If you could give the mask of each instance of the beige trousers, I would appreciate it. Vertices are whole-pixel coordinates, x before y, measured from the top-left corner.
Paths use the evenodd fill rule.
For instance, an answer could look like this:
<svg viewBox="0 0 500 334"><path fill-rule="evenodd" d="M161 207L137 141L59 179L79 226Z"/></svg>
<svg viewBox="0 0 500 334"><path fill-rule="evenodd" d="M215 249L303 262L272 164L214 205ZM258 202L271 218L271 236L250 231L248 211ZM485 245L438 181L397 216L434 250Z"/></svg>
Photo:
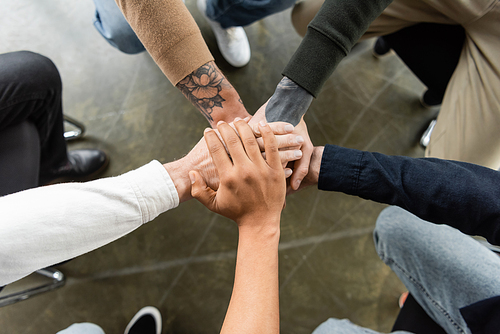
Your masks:
<svg viewBox="0 0 500 334"><path fill-rule="evenodd" d="M425 156L470 162L496 169L500 168L500 0L395 0L371 25L363 38L385 35L420 22L426 22L462 25L466 32L466 38L457 67L448 85L434 131ZM292 20L298 32L305 32L306 26L322 4L323 0L311 0L296 7L292 14Z"/></svg>

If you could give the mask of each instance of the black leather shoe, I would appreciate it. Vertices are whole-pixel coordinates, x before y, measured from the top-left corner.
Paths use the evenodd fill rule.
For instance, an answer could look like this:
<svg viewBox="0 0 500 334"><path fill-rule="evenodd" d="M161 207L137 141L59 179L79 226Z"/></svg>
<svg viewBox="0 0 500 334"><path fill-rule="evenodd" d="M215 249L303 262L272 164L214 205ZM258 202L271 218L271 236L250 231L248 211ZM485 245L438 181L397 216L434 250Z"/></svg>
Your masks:
<svg viewBox="0 0 500 334"><path fill-rule="evenodd" d="M90 179L102 172L107 167L109 160L107 156L103 151L94 149L83 149L79 150L68 151L68 159L67 163L48 173L40 176L40 185L51 183L66 181L77 180L82 181Z"/></svg>
<svg viewBox="0 0 500 334"><path fill-rule="evenodd" d="M421 96L420 100L421 104L426 108L431 108L436 107L441 105L444 96L442 95L437 94L433 91L428 90Z"/></svg>
<svg viewBox="0 0 500 334"><path fill-rule="evenodd" d="M383 38L384 37L378 37L376 41L372 50L372 53L374 57L379 58L383 56L388 55L391 50L391 49L387 44Z"/></svg>

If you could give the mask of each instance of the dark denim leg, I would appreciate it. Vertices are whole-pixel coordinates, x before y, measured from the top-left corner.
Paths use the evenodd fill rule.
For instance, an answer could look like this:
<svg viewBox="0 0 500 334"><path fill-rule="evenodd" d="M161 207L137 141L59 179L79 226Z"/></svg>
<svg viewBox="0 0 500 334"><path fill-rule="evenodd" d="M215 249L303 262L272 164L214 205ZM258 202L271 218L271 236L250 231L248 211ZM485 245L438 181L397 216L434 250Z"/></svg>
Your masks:
<svg viewBox="0 0 500 334"><path fill-rule="evenodd" d="M207 0L207 4L206 13L209 18L220 23L223 28L227 28L237 26L245 26L264 18L272 14L280 12L294 5L297 0Z"/></svg>
<svg viewBox="0 0 500 334"><path fill-rule="evenodd" d="M0 132L12 126L28 121L34 124L38 132L40 145L40 173L59 166L67 161L67 152L66 143L63 136L62 91L62 83L57 69L51 60L41 55L26 51L0 54Z"/></svg>

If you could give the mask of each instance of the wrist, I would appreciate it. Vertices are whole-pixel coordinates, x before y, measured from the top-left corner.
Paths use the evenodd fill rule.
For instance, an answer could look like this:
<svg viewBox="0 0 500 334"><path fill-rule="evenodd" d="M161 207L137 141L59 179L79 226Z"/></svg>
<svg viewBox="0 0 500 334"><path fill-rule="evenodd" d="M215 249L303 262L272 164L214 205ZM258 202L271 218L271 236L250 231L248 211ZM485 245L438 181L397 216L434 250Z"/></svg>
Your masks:
<svg viewBox="0 0 500 334"><path fill-rule="evenodd" d="M306 112L314 97L307 91L287 77L285 76L277 86L275 92L269 100L265 110L265 115L268 122L284 121L290 123L295 126L299 123L303 116Z"/></svg>
<svg viewBox="0 0 500 334"><path fill-rule="evenodd" d="M178 195L179 199L179 203L184 202L192 198L191 193L191 182L189 178L189 172L190 170L186 163L186 157L163 165L166 170L169 174L176 188Z"/></svg>
<svg viewBox="0 0 500 334"><path fill-rule="evenodd" d="M317 184L318 183L319 175L321 167L321 163L324 150L324 146L316 146L318 147L314 147L313 153L311 157L311 160L309 172L311 177L309 181L313 184Z"/></svg>
<svg viewBox="0 0 500 334"><path fill-rule="evenodd" d="M255 237L271 238L276 237L279 239L280 231L280 214L275 215L269 215L264 217L260 216L247 216L237 220L236 221L240 235L245 235Z"/></svg>

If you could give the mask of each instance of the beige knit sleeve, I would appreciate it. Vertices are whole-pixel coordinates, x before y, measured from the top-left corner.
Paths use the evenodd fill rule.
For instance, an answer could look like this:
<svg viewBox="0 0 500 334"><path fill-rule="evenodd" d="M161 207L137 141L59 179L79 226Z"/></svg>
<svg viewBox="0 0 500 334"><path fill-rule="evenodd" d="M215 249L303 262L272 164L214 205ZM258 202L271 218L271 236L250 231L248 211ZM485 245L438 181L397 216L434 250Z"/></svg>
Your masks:
<svg viewBox="0 0 500 334"><path fill-rule="evenodd" d="M205 43L198 27L182 0L116 0L117 3L130 25L154 60L174 86L185 77L204 64L214 59Z"/></svg>

